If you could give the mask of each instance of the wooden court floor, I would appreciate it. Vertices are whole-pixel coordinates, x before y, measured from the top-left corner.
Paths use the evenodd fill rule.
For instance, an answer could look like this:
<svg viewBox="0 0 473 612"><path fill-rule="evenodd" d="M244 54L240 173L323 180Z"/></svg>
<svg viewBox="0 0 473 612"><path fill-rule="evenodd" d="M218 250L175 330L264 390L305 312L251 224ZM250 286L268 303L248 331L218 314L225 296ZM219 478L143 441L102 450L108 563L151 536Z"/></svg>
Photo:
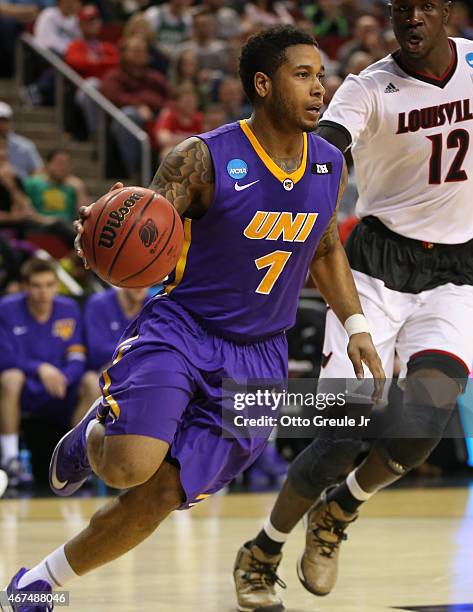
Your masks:
<svg viewBox="0 0 473 612"><path fill-rule="evenodd" d="M297 528L286 547L280 574L289 586L283 595L288 612L381 612L395 608L412 609L423 606L430 612L445 610L473 610L473 487L449 489L409 489L382 492L366 505L358 522L350 528L349 539L343 546L339 581L335 591L327 598L315 598L301 588L295 572L295 564L303 542L303 528ZM215 496L188 512L176 513L143 545L126 556L70 585L70 607L61 609L77 612L229 612L235 610L231 571L236 551L240 544L255 534L273 501L274 495L242 495ZM0 586L4 586L13 572L23 565L30 567L86 524L88 518L104 499L68 499L0 500ZM465 607L446 607L448 604L471 604Z"/></svg>

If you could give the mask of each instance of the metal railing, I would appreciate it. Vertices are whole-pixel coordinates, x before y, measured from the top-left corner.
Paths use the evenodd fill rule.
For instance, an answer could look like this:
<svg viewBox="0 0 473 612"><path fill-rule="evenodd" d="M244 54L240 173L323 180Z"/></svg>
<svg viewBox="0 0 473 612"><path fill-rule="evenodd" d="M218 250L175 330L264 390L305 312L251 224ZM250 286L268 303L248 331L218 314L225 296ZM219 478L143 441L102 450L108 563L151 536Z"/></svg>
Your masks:
<svg viewBox="0 0 473 612"><path fill-rule="evenodd" d="M106 115L117 122L135 138L139 141L141 150L141 166L140 175L141 185L147 187L151 180L151 146L148 134L137 125L119 109L106 98L93 86L80 76L54 53L48 49L39 46L30 34L24 33L20 38L18 47L17 78L18 87L25 86L25 64L26 58L25 47L27 47L44 60L55 71L55 108L57 125L60 127L62 139L64 124L65 80L69 81L77 88L81 89L88 98L96 105L98 112L97 141L98 168L101 179L105 178L106 170L107 140Z"/></svg>

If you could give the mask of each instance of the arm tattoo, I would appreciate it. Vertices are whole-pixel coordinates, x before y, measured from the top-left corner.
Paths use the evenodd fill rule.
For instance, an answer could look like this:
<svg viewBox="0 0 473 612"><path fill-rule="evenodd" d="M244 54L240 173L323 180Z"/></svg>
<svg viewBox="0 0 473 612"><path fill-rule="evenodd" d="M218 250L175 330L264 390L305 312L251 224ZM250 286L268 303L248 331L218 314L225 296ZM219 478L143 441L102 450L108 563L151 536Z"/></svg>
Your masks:
<svg viewBox="0 0 473 612"><path fill-rule="evenodd" d="M346 163L343 161L343 166L338 195L336 208L324 233L318 245L314 259L318 259L327 255L334 247L340 241L337 224L337 215L341 199L345 190L348 178L348 173Z"/></svg>
<svg viewBox="0 0 473 612"><path fill-rule="evenodd" d="M181 216L185 214L191 218L198 218L204 215L212 200L214 180L214 172L210 153L207 146L201 139L193 137L174 147L161 163L152 181L150 188L163 196L172 203Z"/></svg>

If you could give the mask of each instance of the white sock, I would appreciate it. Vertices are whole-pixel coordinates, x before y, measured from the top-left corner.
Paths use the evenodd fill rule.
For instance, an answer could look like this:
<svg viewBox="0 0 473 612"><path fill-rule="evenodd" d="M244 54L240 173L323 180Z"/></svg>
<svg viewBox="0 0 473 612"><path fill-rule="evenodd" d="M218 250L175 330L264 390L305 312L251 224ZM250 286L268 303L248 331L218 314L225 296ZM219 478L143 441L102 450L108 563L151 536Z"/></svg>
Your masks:
<svg viewBox="0 0 473 612"><path fill-rule="evenodd" d="M19 436L17 432L13 434L0 434L0 440L1 460L3 465L6 465L11 459L19 456Z"/></svg>
<svg viewBox="0 0 473 612"><path fill-rule="evenodd" d="M51 584L53 589L60 588L78 576L71 567L66 557L64 550L64 544L56 550L37 565L22 576L18 584L19 588L23 588L28 585L37 580L44 580Z"/></svg>
<svg viewBox="0 0 473 612"><path fill-rule="evenodd" d="M87 440L92 430L99 422L96 420L91 420L87 426L85 434L85 439Z"/></svg>
<svg viewBox="0 0 473 612"><path fill-rule="evenodd" d="M291 534L282 532L278 530L273 526L269 517L268 517L264 524L263 528L265 532L268 537L276 542L281 543L285 543L290 535Z"/></svg>
<svg viewBox="0 0 473 612"><path fill-rule="evenodd" d="M370 493L363 490L360 486L356 478L356 470L351 471L346 479L346 483L348 488L350 492L354 498L360 501L366 501L374 495L376 491Z"/></svg>

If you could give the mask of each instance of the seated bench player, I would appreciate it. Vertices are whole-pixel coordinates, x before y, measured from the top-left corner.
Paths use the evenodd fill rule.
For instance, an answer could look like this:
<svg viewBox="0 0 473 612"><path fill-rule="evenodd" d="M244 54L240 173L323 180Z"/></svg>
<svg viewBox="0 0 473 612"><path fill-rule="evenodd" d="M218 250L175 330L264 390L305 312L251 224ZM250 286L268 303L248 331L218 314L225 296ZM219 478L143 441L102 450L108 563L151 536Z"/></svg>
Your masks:
<svg viewBox="0 0 473 612"><path fill-rule="evenodd" d="M64 426L69 425L73 409L77 400L77 387L85 368L85 349L83 341L82 319L79 307L72 299L57 296L59 284L54 264L40 259L30 259L23 265L22 274L25 291L0 299L0 437L1 465L8 475L10 485L15 486L25 483L29 478L18 459L20 419L25 414L39 416Z"/></svg>
<svg viewBox="0 0 473 612"><path fill-rule="evenodd" d="M148 294L148 289L111 288L91 295L86 304L84 314L84 332L87 351L87 370L83 376L80 384L79 399L72 421L73 425L77 424L89 409L91 405L100 395L99 377L102 371L109 366L116 346L129 323L139 314Z"/></svg>

